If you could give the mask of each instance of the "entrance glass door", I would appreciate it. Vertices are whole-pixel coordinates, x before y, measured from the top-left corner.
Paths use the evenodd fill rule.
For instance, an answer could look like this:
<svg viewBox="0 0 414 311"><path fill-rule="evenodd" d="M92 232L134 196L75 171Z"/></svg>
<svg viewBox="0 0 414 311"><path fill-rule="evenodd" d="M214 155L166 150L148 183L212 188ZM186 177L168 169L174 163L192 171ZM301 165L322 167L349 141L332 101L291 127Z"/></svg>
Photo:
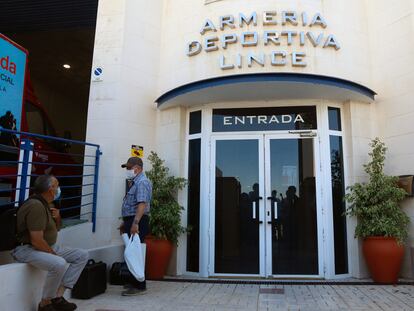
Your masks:
<svg viewBox="0 0 414 311"><path fill-rule="evenodd" d="M260 202L262 197L263 177L260 167L263 163L260 159L262 154L262 140L253 137L244 139L227 139L217 140L215 146L215 179L214 183L215 191L215 234L214 261L215 273L222 274L247 274L260 275L260 238L259 229L260 225L259 218Z"/></svg>
<svg viewBox="0 0 414 311"><path fill-rule="evenodd" d="M318 275L318 251L316 178L315 171L314 142L313 138L288 138L282 139L267 135L265 148L266 193L266 231L267 275Z"/></svg>
<svg viewBox="0 0 414 311"><path fill-rule="evenodd" d="M297 135L287 134L283 135L267 135L221 136L213 139L212 158L214 165L212 185L214 217L210 219L214 224L214 233L212 243L213 274L251 275L266 276L294 276L319 275L317 215L317 201L314 138L302 138Z"/></svg>

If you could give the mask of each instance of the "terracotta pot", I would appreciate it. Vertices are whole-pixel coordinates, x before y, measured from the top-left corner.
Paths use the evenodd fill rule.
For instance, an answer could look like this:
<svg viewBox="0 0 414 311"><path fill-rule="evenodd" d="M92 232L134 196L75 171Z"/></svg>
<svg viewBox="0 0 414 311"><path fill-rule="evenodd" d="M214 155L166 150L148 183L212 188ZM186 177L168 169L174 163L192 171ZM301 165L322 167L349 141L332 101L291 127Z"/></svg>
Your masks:
<svg viewBox="0 0 414 311"><path fill-rule="evenodd" d="M395 238L387 237L369 237L364 239L363 246L363 253L373 280L378 283L385 284L395 284L398 282L398 278L402 263L404 253L404 249L403 245L398 245Z"/></svg>
<svg viewBox="0 0 414 311"><path fill-rule="evenodd" d="M146 279L155 280L163 279L163 278L166 273L171 256L173 249L173 245L170 241L162 239L157 239L152 236L147 236L145 240L146 244Z"/></svg>

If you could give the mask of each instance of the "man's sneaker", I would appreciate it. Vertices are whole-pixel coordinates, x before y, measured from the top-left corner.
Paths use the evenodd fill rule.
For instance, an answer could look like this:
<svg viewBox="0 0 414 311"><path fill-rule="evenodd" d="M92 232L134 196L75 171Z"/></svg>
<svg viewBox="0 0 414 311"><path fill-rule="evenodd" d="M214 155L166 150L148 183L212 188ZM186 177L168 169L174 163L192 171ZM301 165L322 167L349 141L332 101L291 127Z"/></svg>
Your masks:
<svg viewBox="0 0 414 311"><path fill-rule="evenodd" d="M38 310L39 311L57 311L57 309L55 309L51 303L49 304L44 306L40 306L40 305L39 303Z"/></svg>
<svg viewBox="0 0 414 311"><path fill-rule="evenodd" d="M139 289L135 288L131 288L127 289L128 290L122 292L122 296L134 296L146 294L146 290Z"/></svg>
<svg viewBox="0 0 414 311"><path fill-rule="evenodd" d="M78 309L77 308L76 304L68 302L64 297L59 297L51 299L52 304L55 310L62 311L72 311L76 309Z"/></svg>

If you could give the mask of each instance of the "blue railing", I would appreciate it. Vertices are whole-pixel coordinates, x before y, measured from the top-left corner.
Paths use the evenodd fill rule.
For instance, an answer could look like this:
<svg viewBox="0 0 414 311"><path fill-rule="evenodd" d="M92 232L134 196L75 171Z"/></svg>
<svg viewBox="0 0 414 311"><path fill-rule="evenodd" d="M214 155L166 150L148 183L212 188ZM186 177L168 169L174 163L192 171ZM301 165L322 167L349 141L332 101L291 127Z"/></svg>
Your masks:
<svg viewBox="0 0 414 311"><path fill-rule="evenodd" d="M53 174L59 181L62 192L61 198L53 204L60 209L64 226L89 221L93 223L93 232L95 232L96 226L97 200L99 169L99 161L102 154L99 145L80 141L44 135L9 130L0 128L0 213L9 208L20 206L30 195L35 178L44 174ZM16 142L20 145L15 146Z"/></svg>

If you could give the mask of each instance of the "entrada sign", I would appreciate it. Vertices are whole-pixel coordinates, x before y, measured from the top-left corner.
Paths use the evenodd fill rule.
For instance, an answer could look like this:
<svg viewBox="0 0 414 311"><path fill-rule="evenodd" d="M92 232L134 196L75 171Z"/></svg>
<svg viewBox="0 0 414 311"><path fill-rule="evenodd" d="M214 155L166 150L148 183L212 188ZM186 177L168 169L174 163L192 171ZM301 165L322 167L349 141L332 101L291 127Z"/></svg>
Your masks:
<svg viewBox="0 0 414 311"><path fill-rule="evenodd" d="M249 131L263 131L286 130L315 129L317 128L316 116L316 108L313 106L303 106L299 107L274 107L252 108L224 109L213 109L213 132Z"/></svg>
<svg viewBox="0 0 414 311"><path fill-rule="evenodd" d="M192 41L187 44L187 56L191 57L199 54L203 50L208 53L220 50L225 50L230 46L234 44L239 44L243 47L270 46L279 46L284 45L291 46L295 44L302 47L310 44L314 47L331 48L338 51L341 47L336 37L332 34L325 34L325 32L316 32L317 28L324 29L327 27L327 23L321 14L317 13L310 15L303 11L300 15L294 11L284 11L279 15L277 11L266 11L261 14L261 19L256 11L247 16L241 13L236 17L232 15L219 16L218 23L214 23L211 19L206 19L200 31L201 36L208 35L202 40L198 40ZM260 52L259 53L249 52L246 56L238 53L232 57L227 57L220 55L219 60L220 68L223 70L238 68L242 68L246 63L249 68L255 65L264 66L268 64L274 66L286 66L289 64L295 67L303 67L307 66L306 53L299 51L293 51L289 53L283 50L274 50L267 54ZM256 26L260 24L264 27L281 25L284 26L295 26L310 27L309 31L302 30L298 31L285 29L279 31L275 30L251 31L252 26ZM225 33L220 36L214 34L219 30L223 31L229 29L243 28L250 26L249 30L238 34L234 33Z"/></svg>

